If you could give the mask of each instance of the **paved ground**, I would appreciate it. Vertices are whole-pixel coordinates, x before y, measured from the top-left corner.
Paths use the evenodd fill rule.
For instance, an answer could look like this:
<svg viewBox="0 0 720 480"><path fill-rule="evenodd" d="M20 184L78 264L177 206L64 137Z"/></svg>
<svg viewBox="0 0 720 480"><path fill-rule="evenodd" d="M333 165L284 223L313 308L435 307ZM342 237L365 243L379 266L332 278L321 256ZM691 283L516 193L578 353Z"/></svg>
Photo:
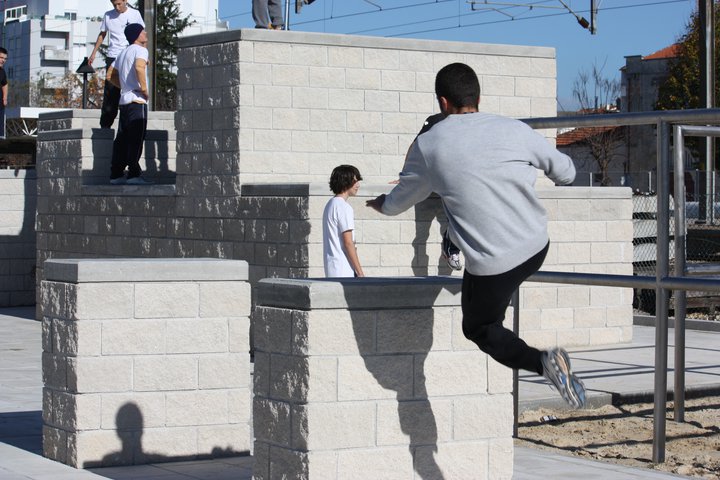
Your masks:
<svg viewBox="0 0 720 480"><path fill-rule="evenodd" d="M0 480L82 480L86 479L147 480L211 479L216 480L251 480L252 457L244 457L206 461L179 462L139 466L78 470L41 457L41 409L40 324L34 320L34 307L0 310ZM652 393L654 382L654 329L647 327L635 327L633 344L609 347L579 349L572 353L575 371L583 378L595 403L607 402L614 397L637 397ZM611 479L667 479L680 477L646 469L634 469L531 449L516 448L514 479L523 480L556 478ZM690 388L720 392L720 333L687 331L686 384ZM537 376L520 375L520 408L531 408L557 402L557 395ZM668 378L668 387L673 388L673 378L671 373ZM669 352L669 364L672 368L673 348ZM674 336L671 329L669 337L672 345Z"/></svg>

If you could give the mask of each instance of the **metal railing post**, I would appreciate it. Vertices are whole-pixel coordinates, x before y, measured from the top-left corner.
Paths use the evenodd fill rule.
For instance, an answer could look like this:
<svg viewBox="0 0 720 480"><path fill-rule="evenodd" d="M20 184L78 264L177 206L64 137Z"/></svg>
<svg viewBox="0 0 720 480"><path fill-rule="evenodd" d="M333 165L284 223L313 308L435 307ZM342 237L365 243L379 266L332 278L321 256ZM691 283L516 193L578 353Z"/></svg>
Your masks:
<svg viewBox="0 0 720 480"><path fill-rule="evenodd" d="M661 285L661 281L668 276L669 268L669 131L669 123L661 120L658 124L657 133L657 211L657 232L656 304L655 357L654 408L653 463L663 463L665 459L666 422L667 368L669 291Z"/></svg>
<svg viewBox="0 0 720 480"><path fill-rule="evenodd" d="M519 407L519 377L518 370L514 368L513 373L513 413L514 417L513 432L513 438L518 438ZM517 335L519 335L519 318L520 314L519 295L520 291L519 288L513 293L512 299L513 309L513 332Z"/></svg>
<svg viewBox="0 0 720 480"><path fill-rule="evenodd" d="M674 276L683 277L686 273L686 225L684 171L684 148L683 127L676 124L673 128L674 150L674 169L675 173L674 190L675 207L674 256ZM675 306L674 315L675 319L674 328L675 348L674 363L674 421L679 422L684 422L685 403L685 325L687 300L685 290L674 290Z"/></svg>

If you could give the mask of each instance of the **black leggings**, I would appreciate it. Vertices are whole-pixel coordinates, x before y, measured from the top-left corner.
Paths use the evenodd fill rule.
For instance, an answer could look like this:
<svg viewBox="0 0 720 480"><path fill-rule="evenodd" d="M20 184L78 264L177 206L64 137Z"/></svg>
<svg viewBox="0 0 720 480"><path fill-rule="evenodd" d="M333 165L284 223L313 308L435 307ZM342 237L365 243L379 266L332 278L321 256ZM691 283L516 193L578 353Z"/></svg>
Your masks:
<svg viewBox="0 0 720 480"><path fill-rule="evenodd" d="M463 332L465 337L477 344L479 348L501 364L513 369L521 369L542 374L541 352L537 349L529 346L513 332L502 326L506 310L516 289L530 276L539 270L543 263L549 247L549 242L541 251L522 264L507 272L489 276L476 276L465 271L463 279L462 292Z"/></svg>

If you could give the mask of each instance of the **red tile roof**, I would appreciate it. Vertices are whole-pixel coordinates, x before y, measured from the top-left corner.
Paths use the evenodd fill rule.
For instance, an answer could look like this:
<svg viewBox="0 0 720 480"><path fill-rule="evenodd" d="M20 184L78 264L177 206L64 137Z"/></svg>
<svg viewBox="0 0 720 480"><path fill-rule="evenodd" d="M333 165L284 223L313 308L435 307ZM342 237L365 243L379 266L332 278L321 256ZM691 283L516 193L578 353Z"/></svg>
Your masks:
<svg viewBox="0 0 720 480"><path fill-rule="evenodd" d="M664 59L677 57L680 52L680 44L674 44L647 56L643 57L643 60L660 59Z"/></svg>
<svg viewBox="0 0 720 480"><path fill-rule="evenodd" d="M567 146L583 142L589 138L620 127L607 126L605 127L580 127L557 135L556 142L557 147Z"/></svg>

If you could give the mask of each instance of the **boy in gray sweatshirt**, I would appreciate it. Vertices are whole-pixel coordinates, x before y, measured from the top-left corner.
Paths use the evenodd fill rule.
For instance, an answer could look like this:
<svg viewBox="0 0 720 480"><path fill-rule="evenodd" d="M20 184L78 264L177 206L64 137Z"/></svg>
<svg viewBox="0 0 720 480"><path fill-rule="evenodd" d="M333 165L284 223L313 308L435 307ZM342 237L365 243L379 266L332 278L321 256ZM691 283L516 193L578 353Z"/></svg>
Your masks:
<svg viewBox="0 0 720 480"><path fill-rule="evenodd" d="M546 139L518 120L478 112L480 89L476 73L466 64L454 63L443 68L437 74L435 88L441 112L447 117L416 139L407 156L400 181L390 193L366 202L369 206L386 215L397 215L436 192L442 199L447 216L450 239L460 248L466 260L462 291L463 331L465 336L500 363L514 369L523 369L545 376L558 390L566 401L576 409L585 405L584 384L571 372L569 356L559 347L544 352L530 346L502 324L513 293L521 283L541 267L549 247L546 213L534 191L538 168L557 184L569 184L574 180L575 170L572 160L552 147Z"/></svg>

